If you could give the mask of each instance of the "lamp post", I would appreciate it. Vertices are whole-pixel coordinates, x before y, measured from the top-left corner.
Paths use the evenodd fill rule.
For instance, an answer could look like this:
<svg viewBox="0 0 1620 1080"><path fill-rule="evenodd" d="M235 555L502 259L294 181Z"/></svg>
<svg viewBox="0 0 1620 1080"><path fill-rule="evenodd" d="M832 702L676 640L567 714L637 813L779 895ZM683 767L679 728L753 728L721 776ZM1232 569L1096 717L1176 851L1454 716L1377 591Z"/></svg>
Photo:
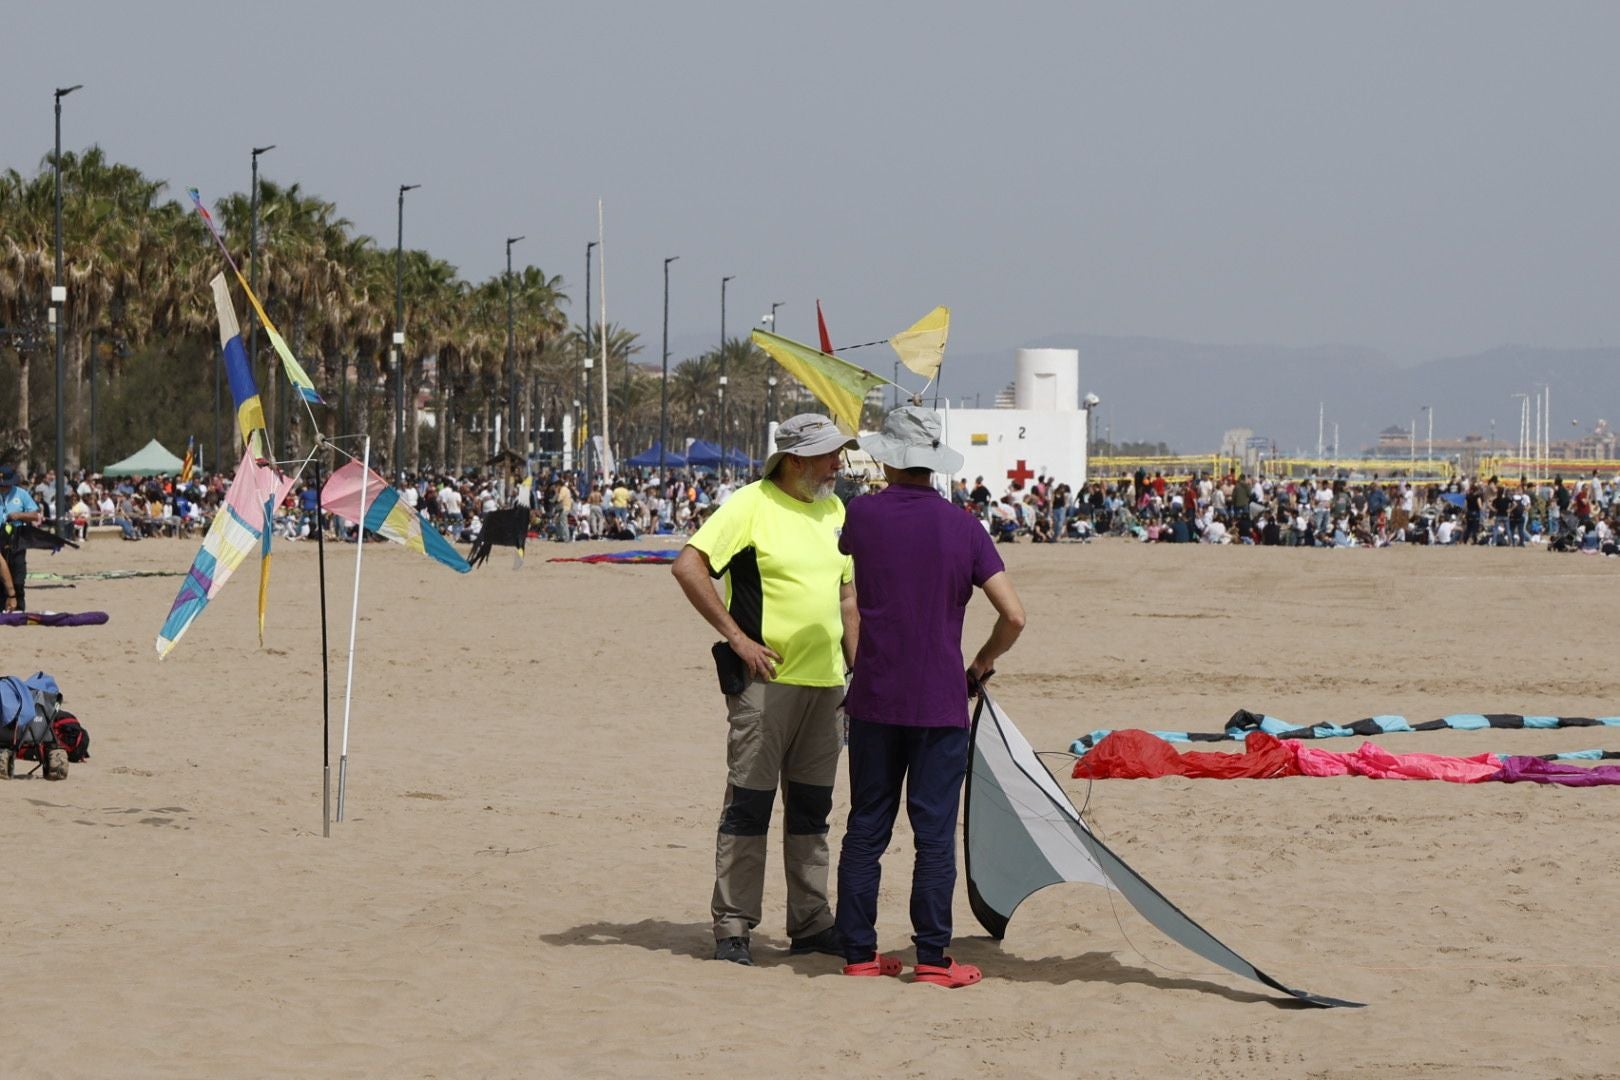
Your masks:
<svg viewBox="0 0 1620 1080"><path fill-rule="evenodd" d="M669 268L671 263L678 260L679 256L664 259L663 329L662 348L662 381L660 397L660 425L659 480L660 484L664 483L668 436L668 363L669 359L668 336L669 290Z"/></svg>
<svg viewBox="0 0 1620 1080"><path fill-rule="evenodd" d="M776 381L775 374L776 364L774 360L770 360L767 365L768 376L767 381L768 396L766 422L768 443L768 427L776 419L776 408L775 391ZM771 304L768 317L773 335L778 333L777 311L781 306L785 306L785 302L778 301Z"/></svg>
<svg viewBox="0 0 1620 1080"><path fill-rule="evenodd" d="M1432 405L1424 404L1419 407L1426 416L1427 427L1426 450L1426 461L1433 461L1433 415Z"/></svg>
<svg viewBox="0 0 1620 1080"><path fill-rule="evenodd" d="M517 409L516 394L515 350L515 319L513 303L512 274L512 246L525 238L521 236L506 238L506 277L508 337L506 358L507 378L508 431L506 437L509 446L514 438L511 429L514 423Z"/></svg>
<svg viewBox="0 0 1620 1080"><path fill-rule="evenodd" d="M722 481L727 463L727 447L725 397L727 382L725 349L726 345L726 290L728 282L735 279L735 274L721 278L720 328L719 377L719 399L717 405L720 440L720 461L718 474Z"/></svg>
<svg viewBox="0 0 1620 1080"><path fill-rule="evenodd" d="M767 408L766 421L764 426L762 446L768 450L770 443L770 426L773 421L774 406L777 382L777 377L773 374L767 377L767 398L768 404ZM762 459L769 454L761 454Z"/></svg>
<svg viewBox="0 0 1620 1080"><path fill-rule="evenodd" d="M54 180L55 219L54 223L55 273L49 317L54 329L55 361L55 401L56 419L55 462L56 482L53 521L61 535L67 535L65 492L65 379L62 328L66 291L62 282L63 267L61 167L61 99L81 87L81 83L70 87L56 89L54 96L55 127Z"/></svg>
<svg viewBox="0 0 1620 1080"><path fill-rule="evenodd" d="M404 305L402 287L403 265L403 209L405 192L419 188L419 184L399 185L395 269L395 298L396 316L393 335L392 364L395 372L395 391L394 458L396 475L403 483L405 459L403 430L405 406L404 334Z"/></svg>

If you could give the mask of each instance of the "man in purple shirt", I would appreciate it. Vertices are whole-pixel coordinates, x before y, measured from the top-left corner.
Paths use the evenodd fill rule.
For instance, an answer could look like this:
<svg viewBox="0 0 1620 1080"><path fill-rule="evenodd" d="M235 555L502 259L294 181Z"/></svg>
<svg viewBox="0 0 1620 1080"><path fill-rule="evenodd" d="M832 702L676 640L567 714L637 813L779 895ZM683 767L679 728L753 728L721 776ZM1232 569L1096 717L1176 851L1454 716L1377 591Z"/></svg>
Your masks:
<svg viewBox="0 0 1620 1080"><path fill-rule="evenodd" d="M942 443L939 415L920 406L905 406L890 412L880 433L861 438L861 447L885 468L886 489L851 501L839 545L853 560L860 630L847 702L851 807L838 870L837 928L844 945L847 975L897 975L900 962L877 953L875 927L881 856L888 846L903 789L916 846L910 909L916 948L915 981L953 987L979 982L980 970L946 955L952 936L952 897L956 878L954 833L969 749L968 690L991 676L993 662L1015 642L1025 624L1023 608L989 534L974 516L951 505L931 484L932 473L953 473L962 467L963 456ZM999 615L994 629L964 673L961 640L964 613L975 586L982 588Z"/></svg>

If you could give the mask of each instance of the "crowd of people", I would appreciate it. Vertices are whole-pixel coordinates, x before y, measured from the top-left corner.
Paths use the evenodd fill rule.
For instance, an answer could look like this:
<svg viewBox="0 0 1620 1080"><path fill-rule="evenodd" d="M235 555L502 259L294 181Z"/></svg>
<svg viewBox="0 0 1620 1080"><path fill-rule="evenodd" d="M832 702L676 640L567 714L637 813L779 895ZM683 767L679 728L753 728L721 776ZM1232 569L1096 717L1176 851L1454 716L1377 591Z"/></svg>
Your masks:
<svg viewBox="0 0 1620 1080"><path fill-rule="evenodd" d="M1366 481L1317 476L1300 479L1251 478L1235 472L1222 477L1200 474L1174 480L1140 471L1132 475L1090 481L1077 490L1044 475L1027 487L1015 485L996 498L979 477L972 486L960 478L952 490L952 501L980 516L999 541L1011 543L1025 536L1034 542L1086 540L1096 535L1130 536L1146 542L1190 542L1317 547L1380 547L1398 543L1521 546L1544 543L1556 550L1620 553L1620 481L1604 481L1595 473L1579 480L1549 479L1460 478L1441 484L1373 479Z"/></svg>
<svg viewBox="0 0 1620 1080"><path fill-rule="evenodd" d="M955 479L950 491L951 502L978 517L998 542L1085 542L1097 536L1133 537L1144 542L1194 542L1316 547L1379 547L1397 543L1520 546L1546 544L1557 550L1620 553L1620 478L1547 479L1461 478L1441 484L1312 476L1298 480L1203 474L1172 479L1140 469L1133 475L1092 479L1075 487L1045 474L994 495L982 477ZM476 540L484 513L524 500L535 510L534 532L553 540L633 540L651 534L689 535L738 488L753 478L704 472L637 470L612 476L605 484L571 470L543 468L533 480L508 480L476 470L459 476L430 472L406 474L399 486L404 501L455 542ZM213 473L187 481L159 476L114 478L79 472L66 485L73 530L82 537L98 526L115 528L125 542L160 536L189 537L204 531L224 498L230 477ZM313 483L300 481L276 510L277 534L294 539L312 537L318 507ZM29 494L47 526L54 520L55 473L48 470L33 479L18 477L17 489ZM844 472L837 483L844 503L882 482ZM352 525L325 516L327 536L353 540Z"/></svg>

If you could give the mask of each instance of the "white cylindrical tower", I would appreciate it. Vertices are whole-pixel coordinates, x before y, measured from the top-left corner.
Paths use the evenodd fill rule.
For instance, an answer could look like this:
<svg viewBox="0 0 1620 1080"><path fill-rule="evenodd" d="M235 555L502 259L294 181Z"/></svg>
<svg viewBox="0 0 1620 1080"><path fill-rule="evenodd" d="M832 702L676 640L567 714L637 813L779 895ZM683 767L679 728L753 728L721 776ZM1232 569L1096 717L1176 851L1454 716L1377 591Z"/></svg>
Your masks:
<svg viewBox="0 0 1620 1080"><path fill-rule="evenodd" d="M1045 412L1073 412L1079 410L1079 365L1077 349L1036 348L1017 350L1015 361L1015 409Z"/></svg>

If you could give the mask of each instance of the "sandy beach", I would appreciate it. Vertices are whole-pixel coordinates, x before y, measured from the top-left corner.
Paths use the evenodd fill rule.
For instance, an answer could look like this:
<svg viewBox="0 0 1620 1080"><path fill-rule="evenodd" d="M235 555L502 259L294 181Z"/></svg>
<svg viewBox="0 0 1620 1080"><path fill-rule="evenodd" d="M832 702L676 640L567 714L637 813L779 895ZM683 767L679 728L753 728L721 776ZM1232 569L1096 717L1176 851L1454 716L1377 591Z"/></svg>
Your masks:
<svg viewBox="0 0 1620 1080"><path fill-rule="evenodd" d="M0 629L7 673L53 672L93 738L93 757L61 783L0 783L3 902L8 925L6 1077L1038 1076L1043 1077L1595 1077L1620 1075L1620 956L1612 944L1620 791L1334 779L1106 782L1061 781L1104 839L1178 905L1259 966L1290 985L1370 1003L1364 1010L1305 1009L1202 962L1095 887L1058 886L1028 900L1000 944L982 934L958 885L956 956L984 967L984 983L961 991L839 976L836 959L787 955L779 864L772 867L752 971L708 960L713 833L723 786L723 719L703 626L663 567L547 564L562 547L538 542L519 572L504 554L465 577L390 545L367 546L346 819L322 838L320 632L314 544L278 547L266 648L255 641L255 569L245 569L162 664L152 643L180 579L152 577L31 584L32 608L110 613L105 627ZM1462 710L1607 715L1620 709L1606 610L1620 571L1611 560L1502 549L1296 550L1102 543L1002 549L1029 610L1029 628L996 677L997 698L1038 749L1060 750L1096 727L1215 730L1239 707L1305 723L1395 713L1422 720ZM1395 751L1539 753L1620 744L1590 730L1421 733L1378 740ZM34 571L185 570L195 541L126 543L100 533L80 551L31 557ZM909 961L909 832L901 821L885 869L879 939ZM329 547L334 782L353 546ZM968 617L974 646L991 623L982 599Z"/></svg>

